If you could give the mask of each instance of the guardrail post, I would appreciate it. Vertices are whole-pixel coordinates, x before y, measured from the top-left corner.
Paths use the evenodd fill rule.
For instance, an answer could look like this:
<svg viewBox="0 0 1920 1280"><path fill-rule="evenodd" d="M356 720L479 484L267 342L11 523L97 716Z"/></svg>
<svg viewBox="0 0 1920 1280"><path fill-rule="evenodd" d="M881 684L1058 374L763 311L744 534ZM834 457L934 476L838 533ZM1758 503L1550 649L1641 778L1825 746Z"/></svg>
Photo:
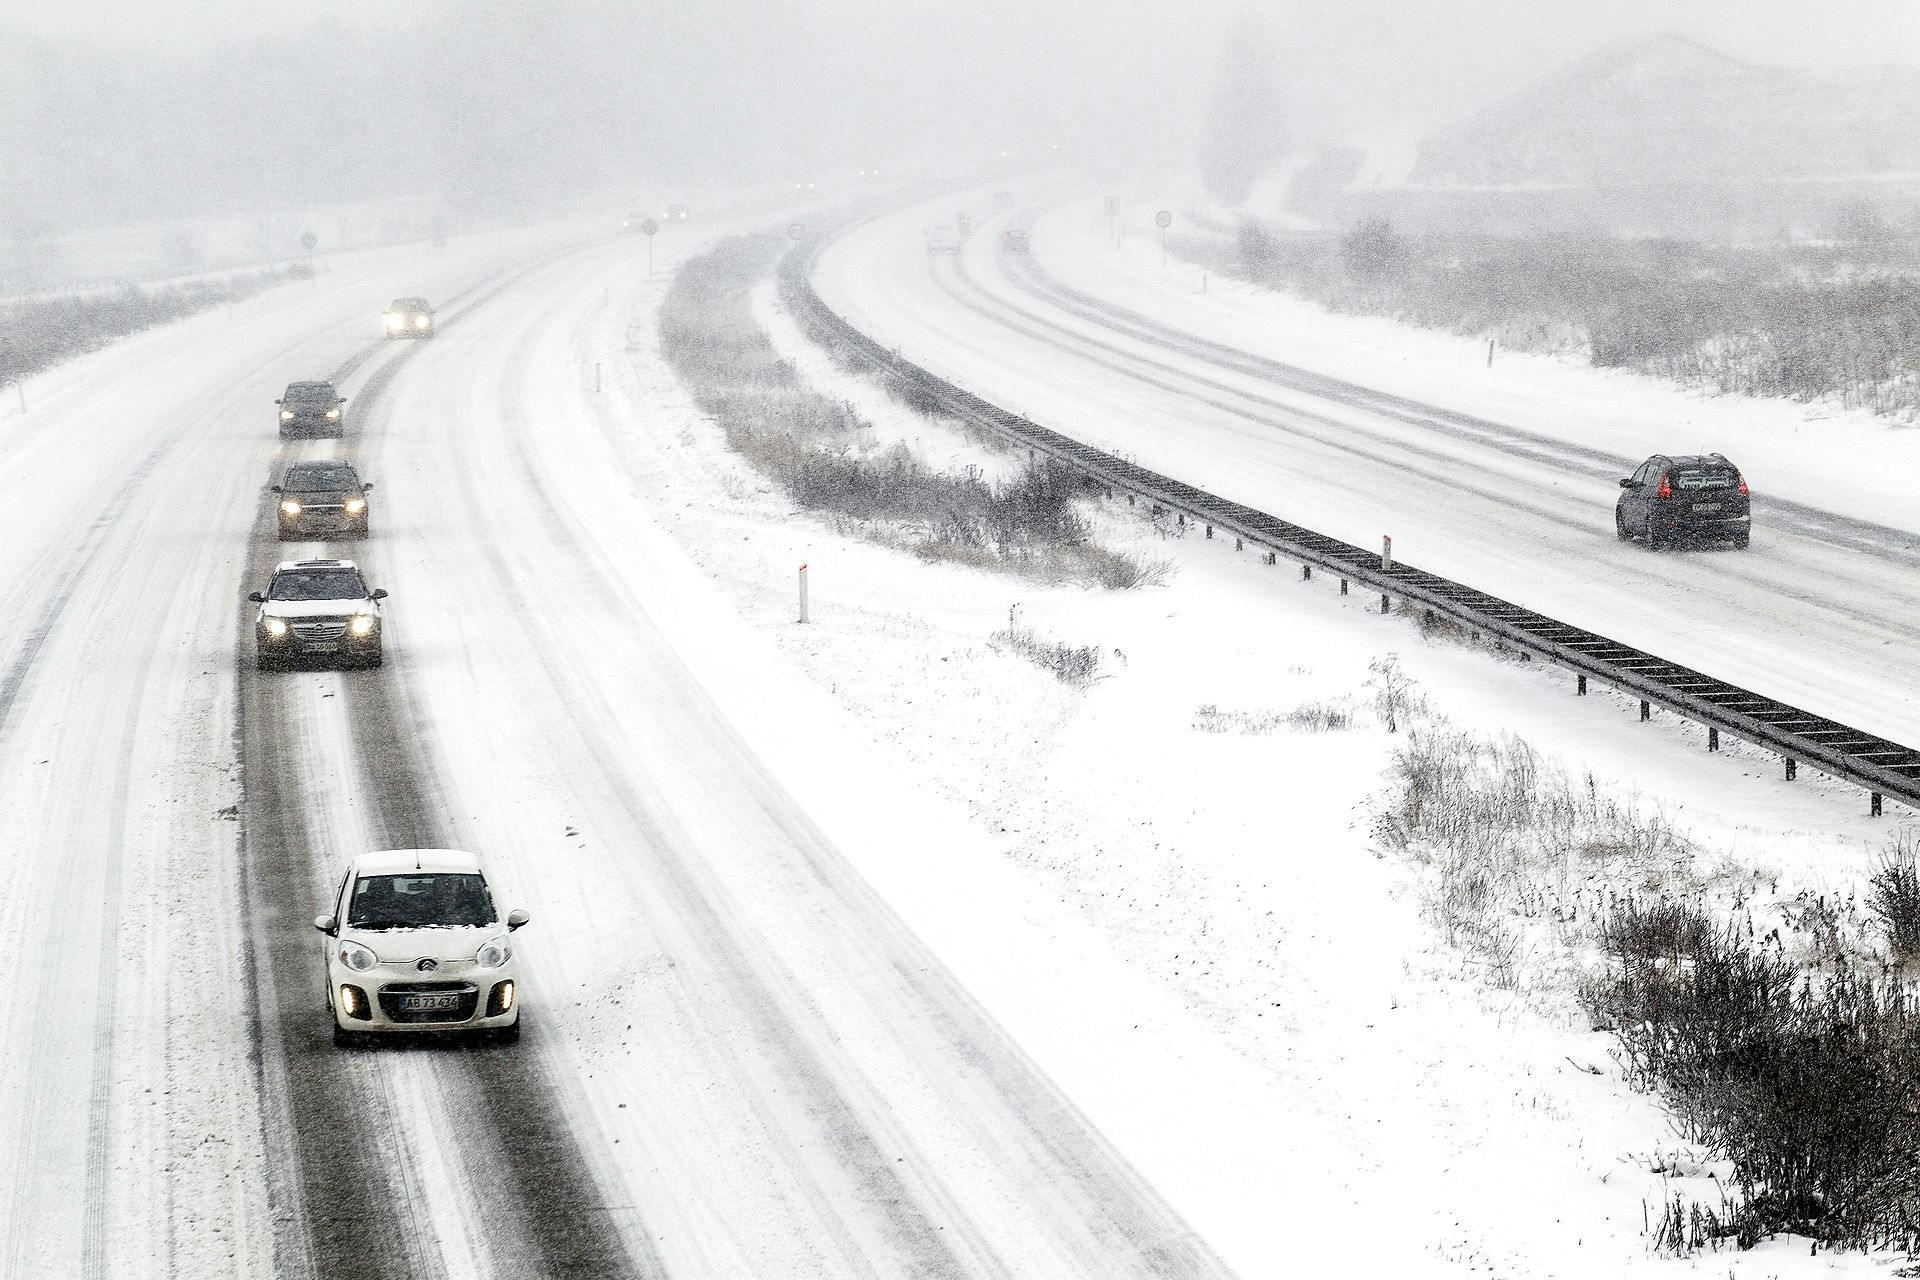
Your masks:
<svg viewBox="0 0 1920 1280"><path fill-rule="evenodd" d="M1214 530L1212 524L1207 524L1205 527L1206 537L1210 541L1214 535Z"/></svg>
<svg viewBox="0 0 1920 1280"><path fill-rule="evenodd" d="M1797 763L1792 757L1785 757L1784 762L1785 780L1790 781L1795 781L1797 774Z"/></svg>
<svg viewBox="0 0 1920 1280"><path fill-rule="evenodd" d="M1709 752L1717 752L1720 748L1718 728L1709 726L1708 731L1708 743L1707 748Z"/></svg>
<svg viewBox="0 0 1920 1280"><path fill-rule="evenodd" d="M1345 596L1349 594L1349 581L1344 577L1339 580L1339 590L1341 595Z"/></svg>
<svg viewBox="0 0 1920 1280"><path fill-rule="evenodd" d="M1639 719L1643 722L1650 721L1650 700L1642 699L1639 704Z"/></svg>
<svg viewBox="0 0 1920 1280"><path fill-rule="evenodd" d="M1301 564L1301 580L1306 581L1311 579L1312 573L1311 565L1307 564Z"/></svg>
<svg viewBox="0 0 1920 1280"><path fill-rule="evenodd" d="M1266 556L1266 563L1269 565L1277 565L1277 551L1269 550Z"/></svg>
<svg viewBox="0 0 1920 1280"><path fill-rule="evenodd" d="M1870 817L1882 817L1882 795L1878 792L1870 792Z"/></svg>
<svg viewBox="0 0 1920 1280"><path fill-rule="evenodd" d="M1380 611L1383 615L1389 613L1391 604L1390 597L1383 592L1380 597Z"/></svg>
<svg viewBox="0 0 1920 1280"><path fill-rule="evenodd" d="M1235 548L1236 552L1242 551L1244 548L1243 540L1236 536L1235 543Z"/></svg>
<svg viewBox="0 0 1920 1280"><path fill-rule="evenodd" d="M1383 535L1380 562L1380 568L1384 571L1389 571L1393 568L1392 551L1392 537Z"/></svg>
<svg viewBox="0 0 1920 1280"><path fill-rule="evenodd" d="M1587 676L1584 674L1577 674L1576 679L1576 696L1586 696L1588 692L1587 681Z"/></svg>

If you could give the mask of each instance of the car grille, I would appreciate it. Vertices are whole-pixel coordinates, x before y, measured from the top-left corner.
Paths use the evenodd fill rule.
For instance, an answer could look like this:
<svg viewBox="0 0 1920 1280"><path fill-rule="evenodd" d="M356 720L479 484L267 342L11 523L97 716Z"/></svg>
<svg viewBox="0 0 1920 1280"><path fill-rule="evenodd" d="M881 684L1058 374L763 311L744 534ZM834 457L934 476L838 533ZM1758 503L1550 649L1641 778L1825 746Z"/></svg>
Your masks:
<svg viewBox="0 0 1920 1280"><path fill-rule="evenodd" d="M315 619L292 622L292 629L296 638L303 642L325 642L341 639L347 632L347 622L343 619Z"/></svg>
<svg viewBox="0 0 1920 1280"><path fill-rule="evenodd" d="M389 1021L402 1024L413 1023L462 1022L472 1019L478 1002L479 990L470 983L455 981L437 982L408 982L387 984L380 989L378 996L383 1013ZM416 1011L402 1011L399 998L404 994L424 994L457 994L460 998L454 1009Z"/></svg>

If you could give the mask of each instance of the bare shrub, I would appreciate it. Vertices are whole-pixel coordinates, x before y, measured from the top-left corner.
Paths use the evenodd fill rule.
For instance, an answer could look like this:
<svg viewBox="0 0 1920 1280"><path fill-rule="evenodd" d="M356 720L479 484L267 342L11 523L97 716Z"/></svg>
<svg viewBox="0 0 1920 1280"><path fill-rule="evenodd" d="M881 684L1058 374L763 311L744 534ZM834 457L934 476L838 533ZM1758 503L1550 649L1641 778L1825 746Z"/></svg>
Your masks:
<svg viewBox="0 0 1920 1280"><path fill-rule="evenodd" d="M958 475L924 467L904 445L871 454L861 450L872 429L851 405L813 392L778 354L751 314L751 293L784 249L775 237L753 236L726 241L682 268L662 305L661 350L702 408L713 418L732 447L801 506L849 522L880 542L915 545L924 559L1073 577L1120 590L1164 580L1168 567L1097 547L1079 505L1091 488L1086 478L1050 459L1034 462L1013 478L990 484L973 469Z"/></svg>
<svg viewBox="0 0 1920 1280"><path fill-rule="evenodd" d="M1607 963L1581 992L1591 1012L1611 1028L1629 1080L1662 1094L1686 1137L1732 1165L1742 1200L1728 1225L1743 1248L1775 1232L1795 1232L1841 1247L1910 1247L1920 1236L1920 1004L1908 983L1846 969L1819 976L1767 947L1750 944L1731 923L1715 924L1693 907L1626 900L1613 905L1597 929Z"/></svg>
<svg viewBox="0 0 1920 1280"><path fill-rule="evenodd" d="M1063 683L1084 689L1097 677L1101 659L1100 650L1090 646L1077 647L1045 639L1029 628L1015 626L1002 629L992 634L991 641L997 646L1007 648L1051 672Z"/></svg>
<svg viewBox="0 0 1920 1280"><path fill-rule="evenodd" d="M1417 681L1402 668L1398 655L1390 653L1369 662L1370 677L1365 686L1371 690L1374 710L1389 733L1398 732L1402 724L1409 724L1428 710L1427 700L1418 690Z"/></svg>
<svg viewBox="0 0 1920 1280"><path fill-rule="evenodd" d="M1353 726L1354 712L1350 698L1307 702L1286 711L1260 711L1224 710L1213 704L1205 704L1196 710L1192 726L1199 731L1218 734L1266 735L1285 727L1306 732L1325 732L1344 731Z"/></svg>
<svg viewBox="0 0 1920 1280"><path fill-rule="evenodd" d="M1904 963L1920 957L1920 842L1911 828L1897 834L1882 852L1869 882L1868 907L1877 919L1894 959Z"/></svg>

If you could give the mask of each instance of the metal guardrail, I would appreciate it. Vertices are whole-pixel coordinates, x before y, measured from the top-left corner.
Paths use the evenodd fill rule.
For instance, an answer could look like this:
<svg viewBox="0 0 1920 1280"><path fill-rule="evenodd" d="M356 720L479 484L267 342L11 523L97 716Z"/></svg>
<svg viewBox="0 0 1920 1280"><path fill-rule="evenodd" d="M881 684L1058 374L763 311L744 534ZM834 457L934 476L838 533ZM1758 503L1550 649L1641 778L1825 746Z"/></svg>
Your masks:
<svg viewBox="0 0 1920 1280"><path fill-rule="evenodd" d="M1868 791L1871 815L1881 815L1883 795L1920 811L1920 751L1742 688L1510 602L1230 501L1096 449L1015 415L943 380L857 329L822 301L809 282L817 244L790 251L781 268L781 287L790 309L855 357L923 402L936 404L955 417L1059 461L1107 488L1199 522L1210 538L1218 528L1268 551L1271 563L1283 558L1299 562L1305 577L1316 567L1338 575L1343 593L1353 581L1381 594L1383 611L1397 598L1575 672L1577 693L1585 693L1589 677L1637 696L1643 721L1655 705L1708 727L1708 750L1717 750L1722 731L1782 756L1789 781L1802 763Z"/></svg>

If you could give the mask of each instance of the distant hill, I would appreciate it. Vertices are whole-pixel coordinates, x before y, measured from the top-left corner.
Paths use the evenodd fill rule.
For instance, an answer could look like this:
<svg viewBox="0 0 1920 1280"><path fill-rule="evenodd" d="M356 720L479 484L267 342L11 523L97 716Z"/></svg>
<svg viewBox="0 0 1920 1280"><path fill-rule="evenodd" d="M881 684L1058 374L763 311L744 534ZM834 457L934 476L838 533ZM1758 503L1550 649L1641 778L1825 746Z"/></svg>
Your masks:
<svg viewBox="0 0 1920 1280"><path fill-rule="evenodd" d="M1741 62L1684 37L1661 35L1614 42L1423 142L1407 180L1415 187L1548 186L1611 187L1684 183L1745 184L1920 174L1920 69L1904 67L1821 69L1763 66Z"/></svg>

